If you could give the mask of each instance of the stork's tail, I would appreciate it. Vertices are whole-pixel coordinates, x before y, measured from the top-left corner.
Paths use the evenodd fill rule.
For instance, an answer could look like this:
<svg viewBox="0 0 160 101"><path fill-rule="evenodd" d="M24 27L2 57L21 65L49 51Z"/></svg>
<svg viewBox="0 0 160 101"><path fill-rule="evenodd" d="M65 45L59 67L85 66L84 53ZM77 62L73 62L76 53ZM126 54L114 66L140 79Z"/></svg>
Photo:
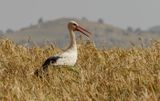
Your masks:
<svg viewBox="0 0 160 101"><path fill-rule="evenodd" d="M57 62L56 61L60 58L62 57L57 56L53 56L51 57L50 57L47 59L46 60L43 64L40 69L38 69L33 73L37 76L41 76L40 77L45 74L46 75L47 74L48 76L47 72L48 74L48 68L51 63L53 64Z"/></svg>
<svg viewBox="0 0 160 101"><path fill-rule="evenodd" d="M36 69L34 73L34 75L41 78L47 76L48 76L48 72L47 72L40 68L41 69Z"/></svg>
<svg viewBox="0 0 160 101"><path fill-rule="evenodd" d="M48 58L40 68L35 70L34 75L36 75L38 77L42 78L44 76L48 75L48 67L49 65Z"/></svg>

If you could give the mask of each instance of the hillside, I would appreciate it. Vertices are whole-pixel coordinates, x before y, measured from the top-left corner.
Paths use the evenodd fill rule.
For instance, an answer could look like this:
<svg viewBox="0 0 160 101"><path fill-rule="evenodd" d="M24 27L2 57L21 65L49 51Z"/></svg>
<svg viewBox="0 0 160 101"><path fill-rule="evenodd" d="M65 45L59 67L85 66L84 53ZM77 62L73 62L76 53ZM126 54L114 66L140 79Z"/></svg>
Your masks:
<svg viewBox="0 0 160 101"><path fill-rule="evenodd" d="M150 28L149 29L150 32L160 34L160 26L154 26Z"/></svg>
<svg viewBox="0 0 160 101"><path fill-rule="evenodd" d="M6 33L6 37L17 42L18 43L22 44L26 44L33 45L33 43L35 43L39 45L43 45L48 42L52 42L61 47L67 45L69 38L68 40L68 35L67 24L70 20L74 20L76 21L85 27L91 32L93 33L93 37L94 41L95 42L97 47L121 47L127 47L133 45L138 45L143 43L148 44L151 39L158 39L159 37L160 36L155 34L153 35L149 33L145 32L138 33L130 32L129 32L120 28L112 26L112 25L100 23L82 19L68 18L61 18L59 19L58 19L51 21L44 22L36 25L32 25L28 27L20 29L20 30L14 32L8 33Z"/></svg>

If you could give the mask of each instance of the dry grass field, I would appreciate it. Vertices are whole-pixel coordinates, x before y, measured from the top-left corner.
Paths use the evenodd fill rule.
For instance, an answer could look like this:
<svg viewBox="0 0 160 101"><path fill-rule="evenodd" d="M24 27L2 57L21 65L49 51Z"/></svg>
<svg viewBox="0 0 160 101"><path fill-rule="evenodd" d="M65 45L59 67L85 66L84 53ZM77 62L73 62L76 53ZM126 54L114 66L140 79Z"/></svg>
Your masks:
<svg viewBox="0 0 160 101"><path fill-rule="evenodd" d="M17 45L13 42L9 40L0 40L0 100L3 101L76 101L139 101L160 101L160 42L154 42L153 45L147 48L139 47L134 47L127 49L122 48L102 49L96 49L91 43L79 45L79 50L78 62L74 67L70 67L54 68L51 65L50 67L48 76L41 79L34 76L33 73L35 69L39 68L46 58L60 51L60 49L56 48L52 45L49 45L43 48L37 47L28 48L23 46Z"/></svg>

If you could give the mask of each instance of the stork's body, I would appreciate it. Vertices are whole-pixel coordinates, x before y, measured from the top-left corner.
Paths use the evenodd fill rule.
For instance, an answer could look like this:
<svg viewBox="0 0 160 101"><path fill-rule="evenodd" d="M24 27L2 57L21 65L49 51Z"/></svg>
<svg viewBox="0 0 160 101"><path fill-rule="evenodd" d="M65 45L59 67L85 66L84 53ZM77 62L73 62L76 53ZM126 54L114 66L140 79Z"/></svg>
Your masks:
<svg viewBox="0 0 160 101"><path fill-rule="evenodd" d="M59 53L50 57L44 62L42 66L42 70L46 71L48 69L48 65L53 64L51 65L57 66L61 66L65 65L70 66L74 66L77 60L77 52L76 37L74 31L79 31L84 34L88 37L89 37L89 35L85 33L88 32L86 33L92 34L80 26L74 21L70 21L68 24L68 27L70 35L70 44L68 48L64 51L61 53Z"/></svg>
<svg viewBox="0 0 160 101"><path fill-rule="evenodd" d="M77 60L77 48L71 48L63 52L50 57L46 60L42 66L45 68L47 68L50 63L52 63L52 65L57 66L61 65L65 65L74 66Z"/></svg>

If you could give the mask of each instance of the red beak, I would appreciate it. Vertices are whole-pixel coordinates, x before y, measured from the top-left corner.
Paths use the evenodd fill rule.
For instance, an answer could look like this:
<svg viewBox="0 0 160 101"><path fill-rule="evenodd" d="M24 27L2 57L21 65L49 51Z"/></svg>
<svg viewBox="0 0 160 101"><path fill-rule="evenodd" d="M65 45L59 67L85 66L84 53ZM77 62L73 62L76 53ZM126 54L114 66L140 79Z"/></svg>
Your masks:
<svg viewBox="0 0 160 101"><path fill-rule="evenodd" d="M91 37L89 36L93 34L91 33L84 28L80 26L77 26L76 30L82 33L88 37Z"/></svg>

